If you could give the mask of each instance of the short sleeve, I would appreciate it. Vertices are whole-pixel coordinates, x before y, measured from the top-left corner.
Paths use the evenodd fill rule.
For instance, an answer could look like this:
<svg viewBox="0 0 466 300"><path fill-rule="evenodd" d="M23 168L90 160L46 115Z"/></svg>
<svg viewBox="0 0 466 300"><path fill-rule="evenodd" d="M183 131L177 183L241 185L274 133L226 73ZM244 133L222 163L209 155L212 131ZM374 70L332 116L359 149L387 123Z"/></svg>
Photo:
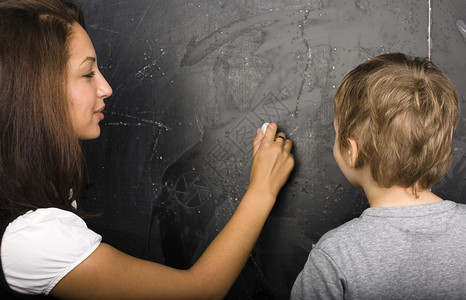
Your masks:
<svg viewBox="0 0 466 300"><path fill-rule="evenodd" d="M318 248L313 248L303 269L298 276L293 286L291 293L291 300L306 299L344 299L344 290L343 286L345 280L343 275L332 259L323 251Z"/></svg>
<svg viewBox="0 0 466 300"><path fill-rule="evenodd" d="M26 294L48 294L61 279L91 254L100 244L101 236L88 228L84 221L74 213L56 208L44 208L29 212L17 218L9 224L4 234L1 245L1 259L6 281L13 290Z"/></svg>

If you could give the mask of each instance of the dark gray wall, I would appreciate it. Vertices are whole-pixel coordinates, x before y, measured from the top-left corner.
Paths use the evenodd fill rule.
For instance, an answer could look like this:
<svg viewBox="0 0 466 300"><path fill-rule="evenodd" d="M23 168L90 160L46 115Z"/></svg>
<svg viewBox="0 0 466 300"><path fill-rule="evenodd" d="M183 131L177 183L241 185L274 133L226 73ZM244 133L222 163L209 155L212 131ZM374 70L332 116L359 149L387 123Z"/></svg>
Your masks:
<svg viewBox="0 0 466 300"><path fill-rule="evenodd" d="M363 193L347 184L333 159L333 96L343 76L363 60L381 53L399 51L418 56L428 56L450 76L460 95L463 111L454 145L454 162L445 179L434 188L444 198L465 202L466 158L465 98L466 94L466 2L462 0L443 1L367 0L332 1L328 0L230 0L226 1L146 0L80 0L87 17L88 30L95 46L102 71L114 89L114 95L108 100L101 138L85 143L93 195L86 205L89 209L104 211L104 216L90 223L91 227L103 235L105 241L130 254L181 268L190 266L229 219L247 187L251 157L251 142L256 129L265 121L277 122L293 141L296 167L283 191L243 272L229 294L227 299L286 299L296 276L303 266L311 247L323 233L360 214L367 206Z"/></svg>

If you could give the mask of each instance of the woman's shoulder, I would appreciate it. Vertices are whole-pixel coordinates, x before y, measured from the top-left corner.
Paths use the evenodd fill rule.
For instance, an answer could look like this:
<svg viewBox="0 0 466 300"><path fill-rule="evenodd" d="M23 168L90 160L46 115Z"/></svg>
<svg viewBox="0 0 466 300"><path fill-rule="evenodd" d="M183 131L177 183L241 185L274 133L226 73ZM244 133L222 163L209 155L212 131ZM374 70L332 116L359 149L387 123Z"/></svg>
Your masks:
<svg viewBox="0 0 466 300"><path fill-rule="evenodd" d="M12 221L10 223L7 228L8 232L21 229L36 224L41 224L55 222L61 222L64 224L74 224L83 226L83 225L87 227L83 219L82 219L77 215L70 211L65 210L57 208L52 207L50 208L40 208L35 210L31 210L19 216Z"/></svg>
<svg viewBox="0 0 466 300"><path fill-rule="evenodd" d="M100 240L101 236L89 229L84 220L77 215L70 211L56 208L40 208L33 211L29 211L13 220L7 227L2 238L2 254L3 256L5 247L24 248L29 244L34 246L43 250L49 249L56 246L61 249L65 248L60 245L66 242L73 247L78 247L85 240Z"/></svg>
<svg viewBox="0 0 466 300"><path fill-rule="evenodd" d="M13 220L6 229L1 242L1 260L4 273L8 284L17 291L24 293L48 293L60 279L92 253L97 248L101 241L101 236L88 228L84 220L72 212L55 208L41 208L33 211L29 211Z"/></svg>

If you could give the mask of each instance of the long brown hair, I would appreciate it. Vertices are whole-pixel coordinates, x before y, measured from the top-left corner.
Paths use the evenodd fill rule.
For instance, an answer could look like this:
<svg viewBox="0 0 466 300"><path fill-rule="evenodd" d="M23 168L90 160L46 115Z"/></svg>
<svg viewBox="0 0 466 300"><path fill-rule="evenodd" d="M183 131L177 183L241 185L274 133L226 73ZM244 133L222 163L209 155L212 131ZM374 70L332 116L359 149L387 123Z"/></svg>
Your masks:
<svg viewBox="0 0 466 300"><path fill-rule="evenodd" d="M73 130L71 123L66 90L69 52L68 47L73 24L79 23L85 29L82 13L75 5L59 0L8 0L0 2L0 189L0 219L37 208L50 207L72 210L70 195L71 187L77 199L81 197L85 189L86 165L79 140Z"/></svg>

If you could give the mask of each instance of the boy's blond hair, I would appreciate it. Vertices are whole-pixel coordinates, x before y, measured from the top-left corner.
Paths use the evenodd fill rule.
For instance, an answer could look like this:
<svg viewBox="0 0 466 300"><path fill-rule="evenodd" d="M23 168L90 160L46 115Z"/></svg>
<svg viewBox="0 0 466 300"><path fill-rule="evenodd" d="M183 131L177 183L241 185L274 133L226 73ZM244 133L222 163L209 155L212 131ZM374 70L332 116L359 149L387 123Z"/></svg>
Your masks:
<svg viewBox="0 0 466 300"><path fill-rule="evenodd" d="M349 147L348 138L353 138L357 143L358 149L357 168L368 166L374 180L381 186L390 187L397 185L405 187L411 187L417 196L420 190L430 188L444 176L452 161L452 144L453 136L459 116L458 96L451 82L442 71L427 59L412 57L399 53L379 55L363 63L346 75L336 93L335 100L335 119L339 136L340 152Z"/></svg>

